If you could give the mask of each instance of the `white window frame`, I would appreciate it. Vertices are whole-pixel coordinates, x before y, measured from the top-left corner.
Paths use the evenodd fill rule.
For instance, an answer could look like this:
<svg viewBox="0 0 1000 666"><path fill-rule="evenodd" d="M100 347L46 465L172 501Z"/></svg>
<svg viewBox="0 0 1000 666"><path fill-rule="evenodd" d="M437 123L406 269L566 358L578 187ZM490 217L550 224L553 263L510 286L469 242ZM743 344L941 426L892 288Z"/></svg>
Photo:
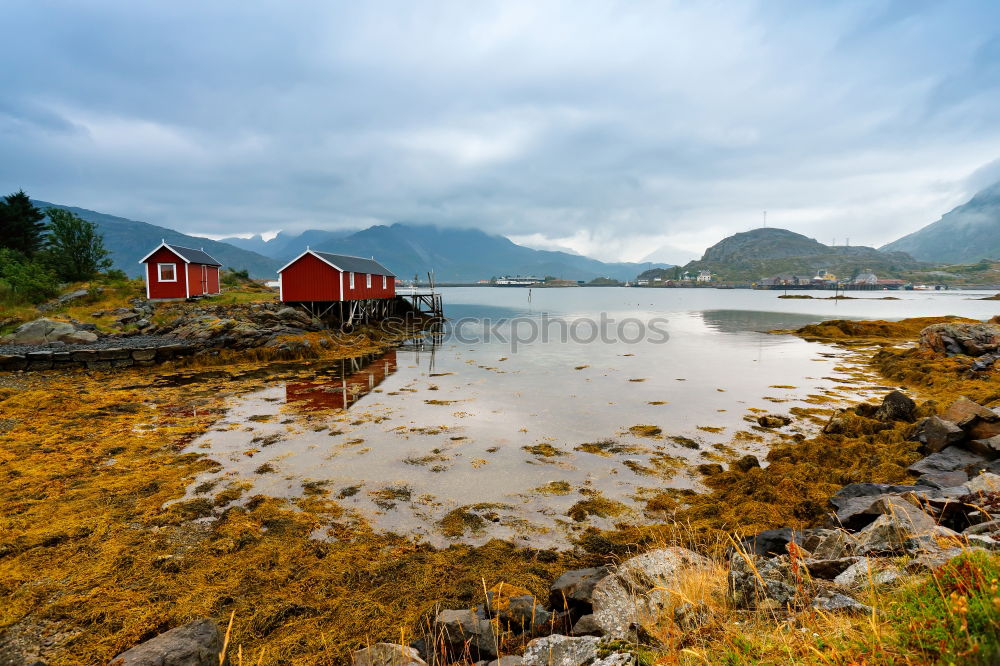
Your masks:
<svg viewBox="0 0 1000 666"><path fill-rule="evenodd" d="M177 263L157 263L157 274L158 282L178 282L177 272ZM173 271L173 279L165 279L163 276L163 266L170 266Z"/></svg>
<svg viewBox="0 0 1000 666"><path fill-rule="evenodd" d="M387 276L383 275L382 278L382 290L387 289Z"/></svg>
<svg viewBox="0 0 1000 666"><path fill-rule="evenodd" d="M350 271L349 276L349 288L353 290L355 287L355 273Z"/></svg>
<svg viewBox="0 0 1000 666"><path fill-rule="evenodd" d="M366 288L370 289L372 285L372 274L368 273L366 273Z"/></svg>

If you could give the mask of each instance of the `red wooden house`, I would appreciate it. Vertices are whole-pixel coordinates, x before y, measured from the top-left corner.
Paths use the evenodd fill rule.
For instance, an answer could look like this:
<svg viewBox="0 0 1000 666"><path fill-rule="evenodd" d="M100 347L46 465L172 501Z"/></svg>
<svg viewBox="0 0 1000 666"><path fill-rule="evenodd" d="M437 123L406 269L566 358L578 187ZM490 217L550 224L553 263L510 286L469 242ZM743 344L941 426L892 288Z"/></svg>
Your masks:
<svg viewBox="0 0 1000 666"><path fill-rule="evenodd" d="M395 294L395 277L389 270L373 259L341 255L308 249L279 270L279 297L283 303L322 303L364 301L393 298Z"/></svg>
<svg viewBox="0 0 1000 666"><path fill-rule="evenodd" d="M165 241L139 261L145 264L147 298L151 300L182 299L202 295L220 294L219 272L221 264L202 250L166 244Z"/></svg>

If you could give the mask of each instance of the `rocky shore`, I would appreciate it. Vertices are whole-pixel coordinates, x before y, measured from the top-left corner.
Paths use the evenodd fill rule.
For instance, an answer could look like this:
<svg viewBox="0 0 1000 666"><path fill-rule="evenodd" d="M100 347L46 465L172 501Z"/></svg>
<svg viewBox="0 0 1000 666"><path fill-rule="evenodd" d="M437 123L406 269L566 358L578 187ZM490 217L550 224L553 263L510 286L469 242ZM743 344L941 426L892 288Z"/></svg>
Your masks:
<svg viewBox="0 0 1000 666"><path fill-rule="evenodd" d="M330 341L322 337L308 339L307 334L327 330L324 324L301 310L276 303L255 303L239 305L157 304L134 298L130 307L91 313L96 318L106 317L115 333L101 333L94 324L82 324L76 321L57 321L43 317L20 325L13 333L0 338L0 371L31 371L80 368L95 370L109 370L137 366L143 367L186 357L218 354L219 350L240 351L263 349L285 358L318 352L330 346Z"/></svg>

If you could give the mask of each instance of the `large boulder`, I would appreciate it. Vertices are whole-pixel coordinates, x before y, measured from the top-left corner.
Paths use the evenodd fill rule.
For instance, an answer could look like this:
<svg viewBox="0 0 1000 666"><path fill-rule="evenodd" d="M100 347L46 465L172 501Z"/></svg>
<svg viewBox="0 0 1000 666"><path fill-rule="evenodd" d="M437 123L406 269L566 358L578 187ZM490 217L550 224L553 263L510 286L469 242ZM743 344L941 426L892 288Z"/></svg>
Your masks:
<svg viewBox="0 0 1000 666"><path fill-rule="evenodd" d="M552 635L533 640L527 644L522 660L523 666L583 666L592 662L597 658L598 638L591 636L572 637L559 635Z"/></svg>
<svg viewBox="0 0 1000 666"><path fill-rule="evenodd" d="M920 347L946 356L965 355L976 357L996 352L1000 347L1000 326L987 323L941 323L929 326L923 329L920 336Z"/></svg>
<svg viewBox="0 0 1000 666"><path fill-rule="evenodd" d="M65 337L76 333L76 328L70 323L53 321L46 318L40 318L21 325L12 333L4 337L2 341L7 344L42 345L52 342L65 342Z"/></svg>
<svg viewBox="0 0 1000 666"><path fill-rule="evenodd" d="M426 666L426 662L421 658L417 650L411 647L387 643L377 643L369 647L354 652L352 656L354 666Z"/></svg>
<svg viewBox="0 0 1000 666"><path fill-rule="evenodd" d="M874 508L881 513L874 521L857 534L859 545L857 551L860 555L886 554L906 552L908 544L911 540L934 534L937 527L934 519L915 505L900 497L886 496L879 500Z"/></svg>
<svg viewBox="0 0 1000 666"><path fill-rule="evenodd" d="M111 660L109 666L218 666L220 662L220 653L222 649L222 638L215 622L207 618L202 618L168 631L122 653Z"/></svg>
<svg viewBox="0 0 1000 666"><path fill-rule="evenodd" d="M684 548L671 547L648 552L626 561L596 585L593 592L593 612L595 620L608 638L626 638L636 629L649 630L662 620L661 616L671 601L671 590L676 590L680 579L693 569L707 567L709 563L704 557Z"/></svg>

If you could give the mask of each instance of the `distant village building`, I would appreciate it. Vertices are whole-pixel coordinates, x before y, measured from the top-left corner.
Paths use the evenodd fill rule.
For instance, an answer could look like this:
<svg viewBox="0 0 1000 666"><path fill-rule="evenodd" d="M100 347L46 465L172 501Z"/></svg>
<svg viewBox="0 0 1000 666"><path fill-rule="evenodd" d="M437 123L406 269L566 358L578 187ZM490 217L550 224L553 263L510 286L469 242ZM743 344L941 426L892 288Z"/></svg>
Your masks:
<svg viewBox="0 0 1000 666"><path fill-rule="evenodd" d="M878 279L875 286L885 289L895 290L902 289L907 284L906 281L898 279Z"/></svg>
<svg viewBox="0 0 1000 666"><path fill-rule="evenodd" d="M879 280L873 272L867 271L859 274L853 279L853 284L858 285L875 286Z"/></svg>
<svg viewBox="0 0 1000 666"><path fill-rule="evenodd" d="M710 271L706 270L700 270L696 279L699 282L710 282L712 279L712 275Z"/></svg>
<svg viewBox="0 0 1000 666"><path fill-rule="evenodd" d="M202 250L167 244L162 240L160 245L139 261L145 264L146 291L147 299L154 300L167 300L184 299L198 296L220 294L219 272L221 264Z"/></svg>

